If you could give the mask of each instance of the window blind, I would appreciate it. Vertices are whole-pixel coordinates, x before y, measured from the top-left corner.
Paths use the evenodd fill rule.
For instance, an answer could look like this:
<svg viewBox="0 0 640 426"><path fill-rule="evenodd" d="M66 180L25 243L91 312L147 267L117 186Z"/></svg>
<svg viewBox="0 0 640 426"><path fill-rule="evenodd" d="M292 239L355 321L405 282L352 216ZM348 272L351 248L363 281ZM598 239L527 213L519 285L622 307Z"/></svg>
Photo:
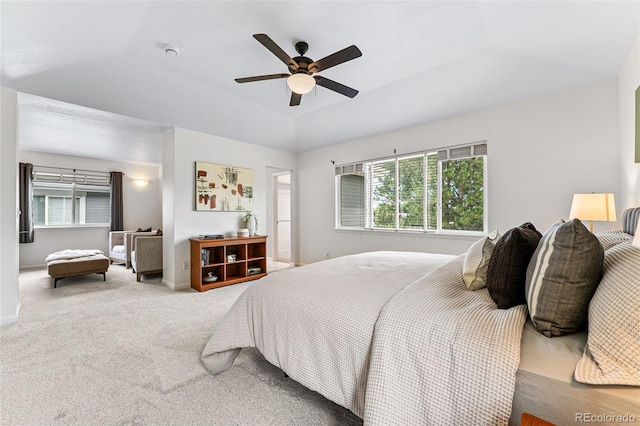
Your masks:
<svg viewBox="0 0 640 426"><path fill-rule="evenodd" d="M340 184L340 225L344 227L364 227L365 223L365 179L363 175L349 174L341 175Z"/></svg>
<svg viewBox="0 0 640 426"><path fill-rule="evenodd" d="M441 161L455 159L470 158L476 156L487 155L487 146L486 142L479 143L470 145L454 147L440 150L437 151L437 158Z"/></svg>
<svg viewBox="0 0 640 426"><path fill-rule="evenodd" d="M68 172L56 172L45 170L39 170L34 167L33 178L33 182L62 183L67 183L69 184L73 183L104 186L109 186L109 175L107 174L102 175L97 173L93 174Z"/></svg>
<svg viewBox="0 0 640 426"><path fill-rule="evenodd" d="M364 164L362 163L356 163L354 164L349 164L335 167L335 175L352 174L360 174L364 172Z"/></svg>

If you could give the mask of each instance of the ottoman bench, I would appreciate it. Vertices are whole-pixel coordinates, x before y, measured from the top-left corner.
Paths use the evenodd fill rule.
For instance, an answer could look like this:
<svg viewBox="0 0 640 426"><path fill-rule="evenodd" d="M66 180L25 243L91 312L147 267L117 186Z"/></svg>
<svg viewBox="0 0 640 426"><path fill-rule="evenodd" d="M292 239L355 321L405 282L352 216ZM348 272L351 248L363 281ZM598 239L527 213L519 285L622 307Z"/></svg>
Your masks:
<svg viewBox="0 0 640 426"><path fill-rule="evenodd" d="M57 281L67 277L97 273L103 275L103 280L106 281L106 272L109 267L109 259L99 250L64 250L64 251L53 253L46 258L47 269L48 273L54 280L54 288L57 288Z"/></svg>

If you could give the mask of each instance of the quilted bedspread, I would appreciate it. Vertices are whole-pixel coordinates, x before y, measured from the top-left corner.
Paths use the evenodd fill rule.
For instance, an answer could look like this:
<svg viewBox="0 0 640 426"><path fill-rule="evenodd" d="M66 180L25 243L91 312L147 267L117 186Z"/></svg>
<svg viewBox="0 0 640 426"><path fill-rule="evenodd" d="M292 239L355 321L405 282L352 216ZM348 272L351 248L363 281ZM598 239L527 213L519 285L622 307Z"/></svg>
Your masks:
<svg viewBox="0 0 640 426"><path fill-rule="evenodd" d="M526 313L524 305L508 310L498 310L486 291L468 292L462 280L462 257L406 252L374 252L337 258L271 274L257 281L242 294L227 314L215 327L202 355L203 362L212 373L217 374L230 368L242 347L257 347L268 361L282 369L293 379L352 411L371 425L410 424L507 424L519 358L519 346Z"/></svg>

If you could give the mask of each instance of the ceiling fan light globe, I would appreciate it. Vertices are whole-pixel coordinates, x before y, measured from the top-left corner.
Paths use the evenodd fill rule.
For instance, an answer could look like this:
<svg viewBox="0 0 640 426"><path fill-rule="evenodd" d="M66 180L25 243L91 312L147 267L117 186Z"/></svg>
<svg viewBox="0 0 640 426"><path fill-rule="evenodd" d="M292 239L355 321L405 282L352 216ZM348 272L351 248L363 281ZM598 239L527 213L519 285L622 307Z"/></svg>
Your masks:
<svg viewBox="0 0 640 426"><path fill-rule="evenodd" d="M316 82L314 78L307 74L302 73L298 73L292 75L287 78L287 84L291 91L298 94L303 95L308 93L312 91L315 86Z"/></svg>

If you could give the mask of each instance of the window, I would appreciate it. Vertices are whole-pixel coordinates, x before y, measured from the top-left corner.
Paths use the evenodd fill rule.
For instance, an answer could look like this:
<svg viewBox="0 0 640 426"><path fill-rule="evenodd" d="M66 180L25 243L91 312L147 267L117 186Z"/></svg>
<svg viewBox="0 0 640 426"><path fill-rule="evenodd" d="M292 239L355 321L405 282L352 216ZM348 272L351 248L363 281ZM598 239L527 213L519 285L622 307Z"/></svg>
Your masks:
<svg viewBox="0 0 640 426"><path fill-rule="evenodd" d="M33 190L33 207L34 225L39 226L81 225L90 224L108 225L110 221L110 193L109 178L107 174L102 174L91 175L75 173L64 173L44 171L44 168L34 169Z"/></svg>
<svg viewBox="0 0 640 426"><path fill-rule="evenodd" d="M363 174L345 174L340 181L340 192L341 196L340 203L341 208L340 213L340 227L351 227L362 228L365 224L365 218L363 206L365 201L364 195L365 181Z"/></svg>
<svg viewBox="0 0 640 426"><path fill-rule="evenodd" d="M408 231L484 232L486 221L485 213L486 197L485 191L487 146L485 142L450 148L336 167L336 181L337 199L336 222L338 228Z"/></svg>

